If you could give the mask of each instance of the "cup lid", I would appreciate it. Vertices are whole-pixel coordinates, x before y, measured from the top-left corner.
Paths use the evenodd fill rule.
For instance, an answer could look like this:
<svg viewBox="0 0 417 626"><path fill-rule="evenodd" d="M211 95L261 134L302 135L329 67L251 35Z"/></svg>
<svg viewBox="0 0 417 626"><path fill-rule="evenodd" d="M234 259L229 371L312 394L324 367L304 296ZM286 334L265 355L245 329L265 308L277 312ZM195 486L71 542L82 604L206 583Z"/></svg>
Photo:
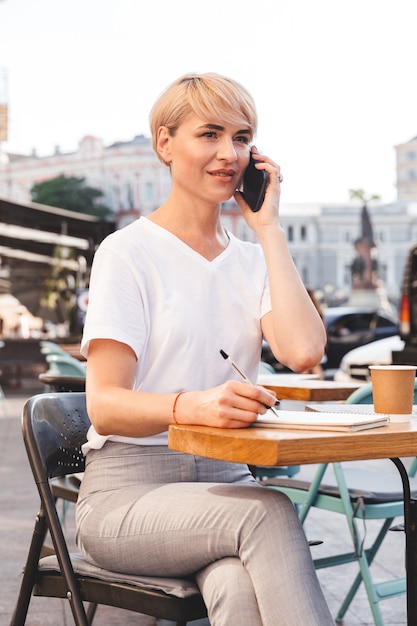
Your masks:
<svg viewBox="0 0 417 626"><path fill-rule="evenodd" d="M371 365L370 364L369 369L380 370L399 371L404 370L417 370L417 365L391 365L387 364L389 365Z"/></svg>

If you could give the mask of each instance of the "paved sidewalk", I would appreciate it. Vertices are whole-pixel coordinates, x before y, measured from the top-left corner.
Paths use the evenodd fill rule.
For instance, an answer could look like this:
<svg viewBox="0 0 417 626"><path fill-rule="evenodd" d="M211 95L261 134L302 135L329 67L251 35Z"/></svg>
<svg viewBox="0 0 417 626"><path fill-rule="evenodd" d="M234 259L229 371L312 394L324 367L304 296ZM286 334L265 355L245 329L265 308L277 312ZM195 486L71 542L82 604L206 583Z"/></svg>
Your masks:
<svg viewBox="0 0 417 626"><path fill-rule="evenodd" d="M26 456L20 430L20 416L25 399L34 393L41 392L42 388L35 384L19 393L6 393L7 413L4 409L4 402L0 401L0 475L2 479L0 498L0 623L5 626L9 624L18 593L20 581L20 573L25 560L38 507L38 497ZM313 556L321 557L331 554L333 548L350 550L346 522L340 515L314 510L309 515L306 532L309 539L322 539L325 544L312 548ZM404 576L404 537L402 533L389 533L373 566L374 578L385 581L390 576ZM33 598L30 605L27 626L69 626L73 624L70 611L65 601ZM331 611L335 615L351 580L355 577L357 570L356 563L322 570L318 572ZM152 618L107 607L99 607L95 620L95 626L157 626ZM343 623L346 626L370 626L374 624L365 593L361 587ZM405 595L381 603L386 626L400 626L406 624ZM385 471L397 471L389 461L371 463ZM376 527L375 522L367 521L367 537L371 537ZM71 507L67 524L68 532L73 530L73 511Z"/></svg>

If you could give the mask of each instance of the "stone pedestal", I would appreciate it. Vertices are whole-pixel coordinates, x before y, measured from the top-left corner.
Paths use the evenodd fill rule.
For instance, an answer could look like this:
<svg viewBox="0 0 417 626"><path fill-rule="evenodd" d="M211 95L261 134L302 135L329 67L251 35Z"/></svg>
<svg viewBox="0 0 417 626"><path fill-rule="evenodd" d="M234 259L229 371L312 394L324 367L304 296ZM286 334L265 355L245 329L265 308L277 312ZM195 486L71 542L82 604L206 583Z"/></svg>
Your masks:
<svg viewBox="0 0 417 626"><path fill-rule="evenodd" d="M388 300L384 286L381 284L374 289L356 289L352 288L347 303L348 306L371 308L378 310L382 310L390 314L396 314L391 304Z"/></svg>

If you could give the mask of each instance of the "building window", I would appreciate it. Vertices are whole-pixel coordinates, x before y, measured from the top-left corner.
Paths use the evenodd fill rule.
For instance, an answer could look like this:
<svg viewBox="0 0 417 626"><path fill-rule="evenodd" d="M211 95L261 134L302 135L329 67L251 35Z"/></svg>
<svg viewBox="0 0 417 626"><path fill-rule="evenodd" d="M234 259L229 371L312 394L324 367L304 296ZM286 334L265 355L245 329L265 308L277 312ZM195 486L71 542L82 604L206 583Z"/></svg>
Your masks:
<svg viewBox="0 0 417 626"><path fill-rule="evenodd" d="M324 226L322 231L323 233L323 242L328 243L338 243L339 241L339 230L337 227L331 226Z"/></svg>
<svg viewBox="0 0 417 626"><path fill-rule="evenodd" d="M307 229L305 225L302 225L300 229L300 236L302 241L306 241L307 237Z"/></svg>
<svg viewBox="0 0 417 626"><path fill-rule="evenodd" d="M380 264L379 262L378 267L378 275L379 277L382 282L386 282L387 280L387 265L385 264Z"/></svg>
<svg viewBox="0 0 417 626"><path fill-rule="evenodd" d="M144 186L143 187L143 199L144 203L149 203L153 201L154 199L154 186L152 182L145 182Z"/></svg>
<svg viewBox="0 0 417 626"><path fill-rule="evenodd" d="M350 285L352 281L352 268L351 263L344 266L343 279L344 285Z"/></svg>
<svg viewBox="0 0 417 626"><path fill-rule="evenodd" d="M309 283L309 279L308 268L306 267L302 267L301 270L301 277L304 284L304 285L308 285Z"/></svg>
<svg viewBox="0 0 417 626"><path fill-rule="evenodd" d="M287 238L288 236L288 241L292 242L293 240L294 242L294 229L292 225L289 225L288 228L288 233Z"/></svg>

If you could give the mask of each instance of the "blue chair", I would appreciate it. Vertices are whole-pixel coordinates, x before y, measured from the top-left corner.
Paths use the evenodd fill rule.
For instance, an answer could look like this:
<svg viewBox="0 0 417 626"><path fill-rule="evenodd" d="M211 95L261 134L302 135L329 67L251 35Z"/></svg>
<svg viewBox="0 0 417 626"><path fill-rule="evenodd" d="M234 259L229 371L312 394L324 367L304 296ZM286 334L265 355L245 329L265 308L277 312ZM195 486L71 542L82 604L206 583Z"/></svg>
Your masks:
<svg viewBox="0 0 417 626"><path fill-rule="evenodd" d="M366 383L353 392L346 400L346 404L373 404L372 385L371 383ZM417 404L417 377L414 387L414 404Z"/></svg>
<svg viewBox="0 0 417 626"><path fill-rule="evenodd" d="M346 404L373 404L372 386L371 383L367 383L355 390L346 400Z"/></svg>
<svg viewBox="0 0 417 626"><path fill-rule="evenodd" d="M45 355L50 354L54 354L68 356L68 352L67 352L57 344L54 342L47 340L42 340L41 339L40 344L41 353Z"/></svg>
<svg viewBox="0 0 417 626"><path fill-rule="evenodd" d="M261 361L259 365L259 373L260 375L265 374L276 374L276 372L273 367L273 366L265 362Z"/></svg>
<svg viewBox="0 0 417 626"><path fill-rule="evenodd" d="M69 354L45 354L45 358L49 366L48 373L53 373L68 376L86 376L86 371L85 365Z"/></svg>
<svg viewBox="0 0 417 626"><path fill-rule="evenodd" d="M380 601L405 593L406 589L405 577L376 583L372 578L371 565L387 533L391 529L394 519L403 515L403 489L399 474L382 473L351 463L320 464L311 480L277 477L263 479L263 485L285 492L297 508L300 520L304 524L307 516L312 507L339 513L345 516L353 547L352 551L314 560L316 569L357 562L360 570L351 585L336 616L336 622L342 621L361 583L363 582L376 626L384 626L383 616L379 605ZM347 404L373 404L372 387L370 382L354 392L347 400ZM366 520L381 520L382 523L376 537L370 546L365 548ZM417 467L417 459L414 460L409 471L412 494L417 497L417 480L413 480ZM415 403L417 403L417 381L415 387ZM401 530L401 525L395 529Z"/></svg>

